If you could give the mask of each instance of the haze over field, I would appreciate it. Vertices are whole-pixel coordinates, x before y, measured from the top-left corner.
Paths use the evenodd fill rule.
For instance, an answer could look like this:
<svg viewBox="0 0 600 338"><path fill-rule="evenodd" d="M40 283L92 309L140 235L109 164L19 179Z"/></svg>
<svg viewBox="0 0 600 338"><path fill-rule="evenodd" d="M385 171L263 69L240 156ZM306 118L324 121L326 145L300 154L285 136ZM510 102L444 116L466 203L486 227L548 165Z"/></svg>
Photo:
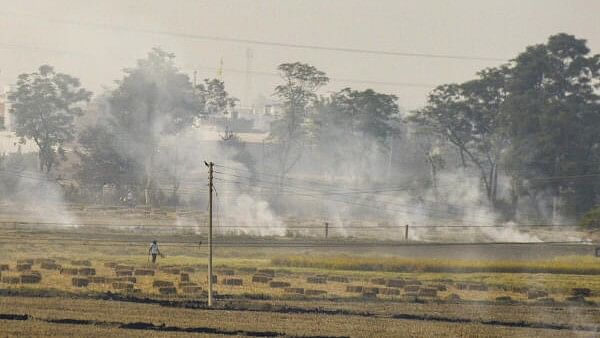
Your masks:
<svg viewBox="0 0 600 338"><path fill-rule="evenodd" d="M599 78L598 54L600 30L591 16L598 4L583 2L482 3L469 1L451 3L429 2L208 2L106 1L93 3L26 1L0 4L0 84L7 86L3 134L10 142L2 161L4 196L9 203L28 203L40 210L32 213L51 222L77 223L68 210L49 206L73 203L142 206L146 208L197 208L207 202L205 161L215 161L219 210L229 230L258 235L307 235L327 222L335 235L404 239L403 225L410 223L412 240L486 240L532 242L562 239L587 240L584 235L553 231L529 233L524 226L558 225L594 224L599 189L595 181L600 154L595 133ZM52 100L41 100L47 83L65 89ZM446 226L459 226L465 231L447 230ZM389 232L370 231L391 226ZM47 191L42 198L35 191Z"/></svg>

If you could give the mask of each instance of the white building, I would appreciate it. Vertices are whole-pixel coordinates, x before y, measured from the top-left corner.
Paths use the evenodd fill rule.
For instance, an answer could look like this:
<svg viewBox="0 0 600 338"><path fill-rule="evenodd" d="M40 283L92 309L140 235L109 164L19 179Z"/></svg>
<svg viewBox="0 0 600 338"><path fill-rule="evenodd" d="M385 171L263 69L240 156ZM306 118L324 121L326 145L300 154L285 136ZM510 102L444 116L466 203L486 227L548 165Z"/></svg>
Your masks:
<svg viewBox="0 0 600 338"><path fill-rule="evenodd" d="M0 130L11 130L11 122L9 110L8 97L9 88L0 86Z"/></svg>

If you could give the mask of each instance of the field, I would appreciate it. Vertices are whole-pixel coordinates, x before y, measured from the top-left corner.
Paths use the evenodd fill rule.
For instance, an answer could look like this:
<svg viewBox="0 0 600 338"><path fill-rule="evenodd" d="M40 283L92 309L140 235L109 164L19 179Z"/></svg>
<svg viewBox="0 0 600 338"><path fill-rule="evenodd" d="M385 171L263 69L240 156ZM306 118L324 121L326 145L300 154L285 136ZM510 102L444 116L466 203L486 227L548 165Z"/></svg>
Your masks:
<svg viewBox="0 0 600 338"><path fill-rule="evenodd" d="M219 235L215 241L216 305L209 309L206 303L207 280L206 239L201 233L164 226L159 218L151 220L154 225L140 228L109 226L120 222L103 214L103 224L73 227L44 224L4 222L0 229L3 254L0 262L0 324L3 336L30 336L50 334L68 336L185 336L191 334L223 336L389 337L394 336L597 336L600 332L600 259L593 257L593 246L582 244L561 244L435 245L362 239L266 238ZM146 255L150 241L158 238L164 257L154 266Z"/></svg>

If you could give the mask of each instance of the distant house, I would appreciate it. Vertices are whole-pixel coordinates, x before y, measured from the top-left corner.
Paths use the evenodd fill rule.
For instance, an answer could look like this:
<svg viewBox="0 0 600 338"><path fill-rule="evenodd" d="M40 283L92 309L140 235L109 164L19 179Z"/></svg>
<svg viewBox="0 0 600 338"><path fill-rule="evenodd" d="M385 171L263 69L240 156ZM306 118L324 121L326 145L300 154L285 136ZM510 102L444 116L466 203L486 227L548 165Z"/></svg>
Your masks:
<svg viewBox="0 0 600 338"><path fill-rule="evenodd" d="M0 86L0 130L11 130L11 121L9 112L8 95L8 87Z"/></svg>
<svg viewBox="0 0 600 338"><path fill-rule="evenodd" d="M8 100L8 95L10 88L6 86L0 86L0 154L5 154L21 152L22 153L35 153L40 151L33 141L29 140L23 144L18 136L16 136L10 112L10 106Z"/></svg>

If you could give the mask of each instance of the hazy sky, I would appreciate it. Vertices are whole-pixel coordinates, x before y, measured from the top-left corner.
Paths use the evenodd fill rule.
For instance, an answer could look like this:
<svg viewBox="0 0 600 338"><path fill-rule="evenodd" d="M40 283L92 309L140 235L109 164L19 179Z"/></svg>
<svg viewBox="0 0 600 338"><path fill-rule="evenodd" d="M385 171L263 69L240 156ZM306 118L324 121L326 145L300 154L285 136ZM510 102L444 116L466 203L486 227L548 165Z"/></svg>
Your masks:
<svg viewBox="0 0 600 338"><path fill-rule="evenodd" d="M423 104L430 88L441 83L464 81L471 78L478 69L496 65L502 61L414 57L349 53L336 51L291 48L197 39L143 32L147 30L286 43L414 53L454 55L504 59L511 59L528 45L544 42L551 33L566 32L587 39L592 52L600 54L600 1L551 0L507 1L423 1L349 1L299 1L100 0L96 1L38 0L0 0L0 84L12 84L19 73L30 72L43 63L54 65L58 70L79 77L86 87L96 92L114 85L114 81L122 76L122 69L134 65L136 59L142 57L155 45L177 54L177 64L190 75L196 68L199 78L214 77L221 58L224 70L223 78L232 94L246 101L246 82L247 53L250 48L252 55L251 69L262 74L252 74L249 96L270 95L278 79L271 74L279 63L297 61L311 63L335 79L323 92L336 90L348 86L359 89L370 87L379 91L398 95L401 107L414 108ZM398 83L382 84L350 82L344 79Z"/></svg>

